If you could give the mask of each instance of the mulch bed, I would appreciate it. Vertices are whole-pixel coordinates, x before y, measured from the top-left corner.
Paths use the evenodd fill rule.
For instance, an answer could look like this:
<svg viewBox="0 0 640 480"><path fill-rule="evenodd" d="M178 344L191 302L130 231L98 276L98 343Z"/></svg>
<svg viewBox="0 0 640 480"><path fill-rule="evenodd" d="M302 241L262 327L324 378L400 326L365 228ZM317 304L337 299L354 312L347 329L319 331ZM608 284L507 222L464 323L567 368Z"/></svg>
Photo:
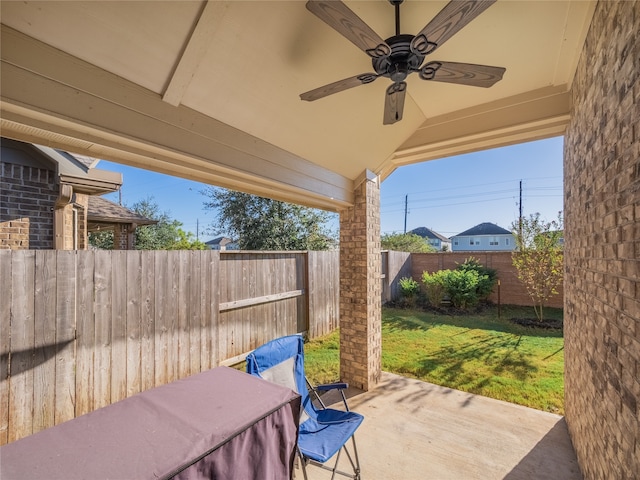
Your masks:
<svg viewBox="0 0 640 480"><path fill-rule="evenodd" d="M541 322L536 318L510 318L509 321L516 324L527 327L531 328L550 329L563 329L563 324L562 320L548 319L550 320L544 320Z"/></svg>

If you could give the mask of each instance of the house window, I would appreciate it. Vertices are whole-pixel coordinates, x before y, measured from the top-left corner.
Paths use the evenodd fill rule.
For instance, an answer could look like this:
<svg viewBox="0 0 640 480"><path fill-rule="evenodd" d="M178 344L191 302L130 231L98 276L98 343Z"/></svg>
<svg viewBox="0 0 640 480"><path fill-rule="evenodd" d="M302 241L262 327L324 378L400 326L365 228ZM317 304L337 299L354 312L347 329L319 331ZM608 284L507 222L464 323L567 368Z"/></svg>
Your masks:
<svg viewBox="0 0 640 480"><path fill-rule="evenodd" d="M489 240L489 245L492 246L497 246L499 245L499 241L497 237L490 237Z"/></svg>
<svg viewBox="0 0 640 480"><path fill-rule="evenodd" d="M458 245L458 240L454 240L454 245Z"/></svg>
<svg viewBox="0 0 640 480"><path fill-rule="evenodd" d="M510 241L509 238L505 238L505 245L509 246L510 245Z"/></svg>
<svg viewBox="0 0 640 480"><path fill-rule="evenodd" d="M470 238L470 245L474 245L474 238Z"/></svg>

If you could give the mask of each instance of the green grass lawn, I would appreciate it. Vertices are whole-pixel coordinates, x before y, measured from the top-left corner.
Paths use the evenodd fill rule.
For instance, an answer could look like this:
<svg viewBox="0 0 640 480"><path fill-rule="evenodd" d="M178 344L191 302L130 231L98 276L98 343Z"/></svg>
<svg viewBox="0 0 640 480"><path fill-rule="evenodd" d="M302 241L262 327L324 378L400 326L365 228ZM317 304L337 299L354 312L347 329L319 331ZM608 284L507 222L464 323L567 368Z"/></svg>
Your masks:
<svg viewBox="0 0 640 480"><path fill-rule="evenodd" d="M558 330L544 330L517 326L506 320L513 317L530 317L534 315L531 308L503 306L500 319L494 306L482 312L465 315L444 315L427 312L384 308L382 315L382 368L386 371L452 388L511 402L554 413L564 414L563 395L564 390L563 369L564 356L562 331ZM307 375L317 384L337 380L339 376L339 333L335 332L327 336L310 342L305 347ZM547 318L562 318L562 310L547 308L544 313Z"/></svg>

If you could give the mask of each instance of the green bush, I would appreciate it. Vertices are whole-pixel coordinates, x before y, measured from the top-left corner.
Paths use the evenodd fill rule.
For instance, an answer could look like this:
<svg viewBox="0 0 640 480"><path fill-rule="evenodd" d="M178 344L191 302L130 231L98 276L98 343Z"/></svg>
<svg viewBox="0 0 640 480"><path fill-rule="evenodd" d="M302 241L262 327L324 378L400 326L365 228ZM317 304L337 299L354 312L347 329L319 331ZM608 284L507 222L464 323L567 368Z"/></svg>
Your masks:
<svg viewBox="0 0 640 480"><path fill-rule="evenodd" d="M413 279L408 277L404 277L399 280L400 292L403 297L408 298L414 298L418 295L420 288L419 283Z"/></svg>
<svg viewBox="0 0 640 480"><path fill-rule="evenodd" d="M479 300L477 290L479 282L479 274L474 270L448 270L445 280L446 291L450 299L452 306L457 308L466 309L476 305Z"/></svg>
<svg viewBox="0 0 640 480"><path fill-rule="evenodd" d="M480 276L477 271L471 269L467 270L459 269L454 270L441 270L433 273L423 272L422 279L425 289L425 293L429 304L435 307L439 307L446 295L450 300L452 305L457 308L466 309L475 306L479 301L478 288L480 281Z"/></svg>
<svg viewBox="0 0 640 480"><path fill-rule="evenodd" d="M450 270L442 270L430 274L425 271L422 275L422 281L424 285L426 298L430 305L436 307L440 306L446 293L446 277L449 271Z"/></svg>
<svg viewBox="0 0 640 480"><path fill-rule="evenodd" d="M486 300L492 292L497 280L497 270L483 266L475 257L468 257L463 264L458 265L456 270L463 271L475 271L478 275L477 295L479 300Z"/></svg>

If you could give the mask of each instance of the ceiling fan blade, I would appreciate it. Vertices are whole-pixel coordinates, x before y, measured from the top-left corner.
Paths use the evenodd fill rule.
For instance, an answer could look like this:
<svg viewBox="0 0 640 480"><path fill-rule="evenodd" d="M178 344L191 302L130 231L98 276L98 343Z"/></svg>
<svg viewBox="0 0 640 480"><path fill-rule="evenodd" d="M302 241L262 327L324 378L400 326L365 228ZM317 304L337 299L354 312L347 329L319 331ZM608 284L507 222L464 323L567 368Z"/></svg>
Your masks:
<svg viewBox="0 0 640 480"><path fill-rule="evenodd" d="M312 101L340 92L347 89L372 82L377 79L379 75L372 73L365 73L329 84L304 93L300 95L300 99L308 101Z"/></svg>
<svg viewBox="0 0 640 480"><path fill-rule="evenodd" d="M395 123L402 119L407 85L406 82L399 82L391 85L387 88L385 100L385 104L383 124L387 125Z"/></svg>
<svg viewBox="0 0 640 480"><path fill-rule="evenodd" d="M390 47L373 30L342 2L338 0L309 0L306 5L307 9L370 56L373 58L386 57L391 53Z"/></svg>
<svg viewBox="0 0 640 480"><path fill-rule="evenodd" d="M431 53L464 27L493 4L497 0L452 0L416 35L411 44L412 51L416 53L427 54Z"/></svg>
<svg viewBox="0 0 640 480"><path fill-rule="evenodd" d="M454 62L446 62L434 61L426 64L419 70L419 76L424 80L428 80L451 83L489 88L501 80L506 69L502 67L498 67Z"/></svg>

